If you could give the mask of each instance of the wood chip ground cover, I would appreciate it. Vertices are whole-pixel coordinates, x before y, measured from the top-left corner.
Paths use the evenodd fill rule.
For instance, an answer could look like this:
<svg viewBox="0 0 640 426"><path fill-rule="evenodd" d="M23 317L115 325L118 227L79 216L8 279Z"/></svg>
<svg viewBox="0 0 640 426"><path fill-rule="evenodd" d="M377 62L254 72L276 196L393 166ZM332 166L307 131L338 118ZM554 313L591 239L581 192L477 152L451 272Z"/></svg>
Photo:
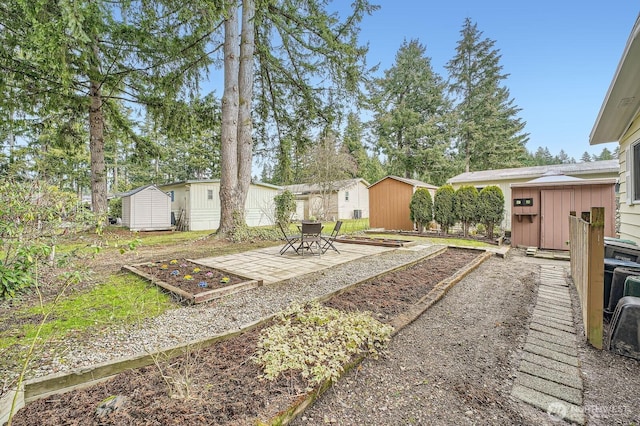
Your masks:
<svg viewBox="0 0 640 426"><path fill-rule="evenodd" d="M296 371L271 382L258 379L262 371L249 359L255 350L260 329L255 329L241 335L203 349L186 350L184 355L170 360L158 359L155 365L122 373L104 382L85 389L52 396L31 403L17 413L13 420L13 425L42 425L45 418L47 424L84 425L155 425L159 424L220 425L243 425L271 419L305 397L306 382ZM416 302L438 283L466 265L478 256L478 251L451 249L442 254L405 269L398 270L360 285L329 300L326 305L341 309L371 311L381 322L389 322L399 313ZM123 396L120 408L101 417L96 417L96 408L107 399L117 395Z"/></svg>

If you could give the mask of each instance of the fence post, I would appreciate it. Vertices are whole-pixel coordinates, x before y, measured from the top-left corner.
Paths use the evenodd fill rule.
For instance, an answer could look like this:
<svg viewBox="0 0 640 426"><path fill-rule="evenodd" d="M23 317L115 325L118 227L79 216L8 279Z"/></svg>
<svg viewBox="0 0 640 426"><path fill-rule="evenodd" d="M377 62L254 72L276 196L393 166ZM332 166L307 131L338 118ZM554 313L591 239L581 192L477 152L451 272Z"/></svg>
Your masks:
<svg viewBox="0 0 640 426"><path fill-rule="evenodd" d="M588 232L588 250L589 256L587 286L587 295L586 299L587 305L586 337L591 344L598 349L602 349L603 331L603 307L604 277L604 219L605 212L603 207L593 207L590 216L591 221Z"/></svg>

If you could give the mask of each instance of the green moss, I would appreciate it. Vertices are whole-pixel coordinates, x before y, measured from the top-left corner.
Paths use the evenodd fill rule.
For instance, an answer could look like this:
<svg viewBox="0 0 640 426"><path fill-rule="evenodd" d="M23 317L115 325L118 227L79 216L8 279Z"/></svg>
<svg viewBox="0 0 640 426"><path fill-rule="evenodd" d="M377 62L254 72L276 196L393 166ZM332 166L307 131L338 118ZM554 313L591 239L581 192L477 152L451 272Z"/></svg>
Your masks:
<svg viewBox="0 0 640 426"><path fill-rule="evenodd" d="M90 329L94 330L116 325L137 323L147 318L158 316L173 306L170 296L163 293L142 279L131 274L119 274L110 277L106 283L97 286L85 293L72 294L68 297L60 299L57 303L23 309L13 313L19 319L26 319L25 323L0 333L0 348L8 348L16 344L27 345L35 338L38 328L42 325L39 338L43 341L62 338L72 333L84 332ZM45 313L49 313L46 323L41 324ZM19 341L16 336L21 336Z"/></svg>

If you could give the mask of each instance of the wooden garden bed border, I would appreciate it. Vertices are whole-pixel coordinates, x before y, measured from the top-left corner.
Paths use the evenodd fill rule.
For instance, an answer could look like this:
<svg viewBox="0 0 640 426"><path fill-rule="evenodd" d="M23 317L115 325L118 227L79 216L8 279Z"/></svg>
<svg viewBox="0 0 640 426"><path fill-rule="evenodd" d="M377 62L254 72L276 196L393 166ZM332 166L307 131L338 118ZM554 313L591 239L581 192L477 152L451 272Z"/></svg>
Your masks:
<svg viewBox="0 0 640 426"><path fill-rule="evenodd" d="M169 359L183 354L187 351L202 348L237 336L253 329L271 320L277 314L273 314L246 325L235 331L217 335L204 339L181 344L152 353L148 353L127 357L77 369L69 372L56 373L45 376L27 380L22 385L21 389L10 391L0 399L0 425L8 420L13 398L17 392L15 412L33 401L46 397L92 386L108 379L124 371L147 366L153 364L158 357ZM430 307L438 301L456 284L494 254L481 248L451 246L451 248L471 250L484 252L465 268L459 270L453 275L440 282L405 313L397 316L391 323L394 328L393 336L414 321ZM331 381L327 381L299 400L283 413L270 420L268 424L277 424L286 425L301 413L331 386ZM390 268L375 275L317 298L313 300L323 302L356 286L394 271L406 268L445 252L449 247L443 246L442 248L405 264ZM359 356L345 367L344 374L363 360L365 356Z"/></svg>

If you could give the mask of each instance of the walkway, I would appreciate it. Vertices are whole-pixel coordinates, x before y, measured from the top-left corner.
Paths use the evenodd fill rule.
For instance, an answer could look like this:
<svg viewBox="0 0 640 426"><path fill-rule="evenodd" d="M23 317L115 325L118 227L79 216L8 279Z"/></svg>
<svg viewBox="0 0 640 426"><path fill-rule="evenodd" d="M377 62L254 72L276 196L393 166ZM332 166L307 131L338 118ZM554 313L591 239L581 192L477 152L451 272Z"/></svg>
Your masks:
<svg viewBox="0 0 640 426"><path fill-rule="evenodd" d="M585 416L583 406L583 385L580 373L577 349L576 332L573 320L573 315L565 268L561 266L542 265L540 276L541 283L538 290L538 295L518 372L511 394L517 398L547 412L551 415L578 424L585 424Z"/></svg>

